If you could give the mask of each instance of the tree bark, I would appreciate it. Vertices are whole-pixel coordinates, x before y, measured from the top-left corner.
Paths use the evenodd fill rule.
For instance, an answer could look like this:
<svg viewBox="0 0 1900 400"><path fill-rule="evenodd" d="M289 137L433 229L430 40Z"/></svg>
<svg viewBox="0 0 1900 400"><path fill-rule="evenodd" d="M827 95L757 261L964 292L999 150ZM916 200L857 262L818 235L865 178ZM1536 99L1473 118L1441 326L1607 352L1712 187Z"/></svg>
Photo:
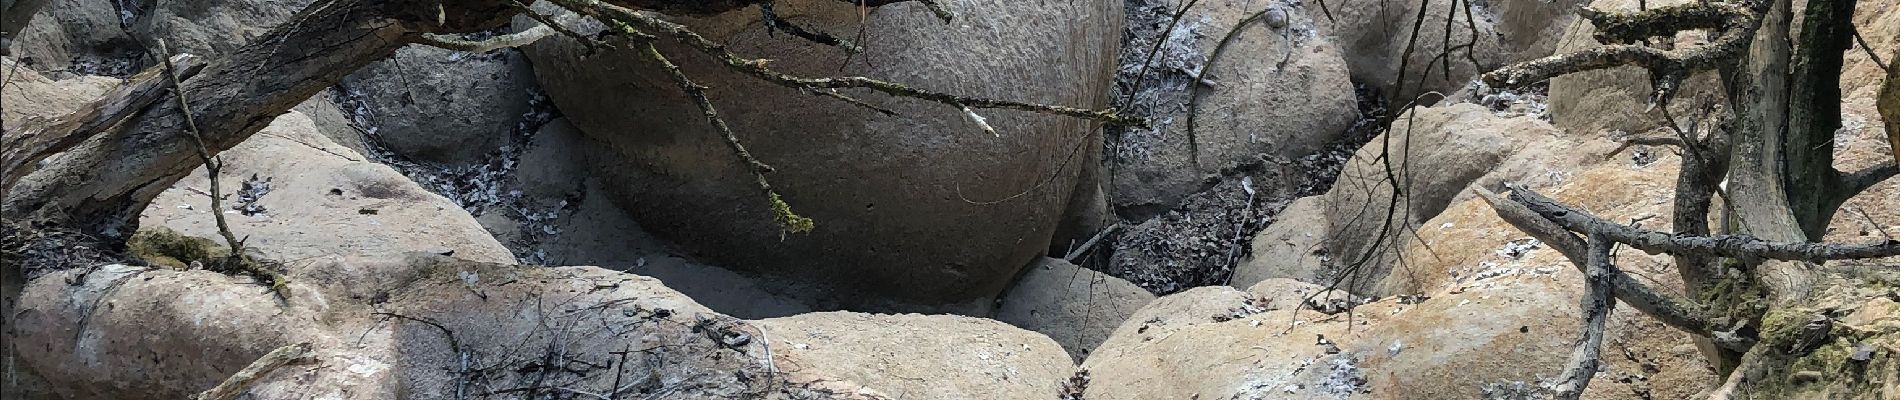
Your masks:
<svg viewBox="0 0 1900 400"><path fill-rule="evenodd" d="M1810 0L1804 11L1805 18L1800 35L1801 45L1795 59L1790 106L1785 141L1787 158L1784 171L1791 209L1806 238L1811 241L1820 241L1832 216L1851 193L1843 193L1842 174L1833 168L1833 139L1835 131L1840 128L1840 73L1844 60L1844 52L1852 47L1854 0Z"/></svg>
<svg viewBox="0 0 1900 400"><path fill-rule="evenodd" d="M215 153L235 146L295 105L329 87L354 70L388 56L407 42L405 36L413 34L410 25L389 16L390 2L375 0L347 0L307 9L224 60L217 61L179 88L189 94L207 146ZM128 121L118 130L91 139L22 178L0 206L0 212L15 215L56 210L61 217L89 232L111 237L131 234L138 214L149 201L199 165L178 103L160 102Z"/></svg>

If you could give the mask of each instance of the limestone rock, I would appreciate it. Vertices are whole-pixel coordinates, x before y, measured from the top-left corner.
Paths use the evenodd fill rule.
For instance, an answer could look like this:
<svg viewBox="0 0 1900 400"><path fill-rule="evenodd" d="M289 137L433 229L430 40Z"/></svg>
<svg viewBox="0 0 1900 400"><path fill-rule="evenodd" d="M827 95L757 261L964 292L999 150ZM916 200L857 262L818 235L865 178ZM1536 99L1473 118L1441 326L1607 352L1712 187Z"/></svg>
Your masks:
<svg viewBox="0 0 1900 400"><path fill-rule="evenodd" d="M542 85L575 127L603 143L590 170L606 184L608 194L649 230L712 262L780 278L835 287L841 303L859 304L886 299L971 310L984 309L1018 271L1045 252L1081 173L1099 162L1070 154L1095 140L1092 123L1070 118L1005 111L980 111L1002 136L983 135L961 112L943 105L852 90L843 92L900 113L903 117L886 117L846 104L780 87L732 72L691 50L663 40L660 48L702 85L736 133L759 159L778 170L769 179L796 212L817 221L815 232L783 235L750 177L672 80L636 53L610 52L583 59L581 46L567 38L553 37L526 48ZM989 0L957 3L958 23L946 25L917 3L901 3L867 10L828 0L779 1L777 14L810 28L834 33L858 31L862 19L868 52L846 60L843 52L786 35L768 36L757 12L738 12L698 19L677 19L743 56L772 59L772 68L806 76L861 75L962 94L1090 108L1102 107L1119 34L1120 2L1032 2Z"/></svg>
<svg viewBox="0 0 1900 400"><path fill-rule="evenodd" d="M206 2L191 0L152 0L130 28L144 41L150 42L154 39L163 39L173 51L213 56L229 54L280 24L290 20L292 16L313 2L312 0L253 0Z"/></svg>
<svg viewBox="0 0 1900 400"><path fill-rule="evenodd" d="M32 59L29 65L42 71L69 70L78 75L124 75L132 73L136 63L133 59L142 55L139 47L121 26L124 16L114 2L83 0L50 0L31 20L18 36L11 39L10 51L16 59Z"/></svg>
<svg viewBox="0 0 1900 400"><path fill-rule="evenodd" d="M1058 344L1044 335L1019 329L993 320L958 316L905 314L900 315L824 312L755 321L768 335L779 368L793 374L810 373L852 381L889 396L911 398L1025 399L1052 397L1074 371L1074 365Z"/></svg>
<svg viewBox="0 0 1900 400"><path fill-rule="evenodd" d="M1059 343L1079 362L1089 354L1135 311L1156 297L1130 282L1095 271L1081 268L1060 259L1044 258L1026 271L1003 297L995 318L1019 327L1048 335Z"/></svg>
<svg viewBox="0 0 1900 400"><path fill-rule="evenodd" d="M167 227L189 235L221 240L210 212L224 212L234 234L250 239L245 243L269 259L288 261L323 256L401 256L411 251L449 254L469 260L505 263L515 263L513 255L475 222L465 211L443 198L424 189L387 166L371 162L319 134L310 119L298 113L288 113L240 145L221 154L224 164L220 182L226 210L211 210L204 194L209 184L202 166L157 197L141 216L141 225ZM270 189L253 202L263 210L250 216L231 208L241 206L243 184L254 177Z"/></svg>

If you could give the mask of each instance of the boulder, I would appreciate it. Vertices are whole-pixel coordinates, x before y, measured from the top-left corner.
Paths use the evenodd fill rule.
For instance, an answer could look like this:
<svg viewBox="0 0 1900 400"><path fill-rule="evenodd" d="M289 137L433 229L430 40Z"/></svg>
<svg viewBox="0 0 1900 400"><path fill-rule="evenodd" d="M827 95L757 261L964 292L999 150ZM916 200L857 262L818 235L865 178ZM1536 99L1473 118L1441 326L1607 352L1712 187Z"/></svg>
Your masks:
<svg viewBox="0 0 1900 400"><path fill-rule="evenodd" d="M1001 136L984 135L956 108L851 89L843 93L898 112L902 117L883 116L852 105L776 86L729 70L690 49L662 40L661 50L708 90L707 95L755 156L778 170L768 178L794 211L817 221L815 231L795 235L782 233L750 175L673 81L636 52L614 51L583 58L581 46L569 38L552 37L526 48L541 84L574 126L605 145L594 150L592 173L603 181L610 197L652 232L711 262L785 279L833 287L840 303L863 305L877 298L981 313L1018 271L1046 251L1079 175L1098 161L1071 156L1096 140L1091 121L1001 110L979 110ZM677 19L741 55L773 60L774 69L803 76L862 75L961 94L1089 108L1102 107L1119 31L1120 2L1029 2L990 0L953 5L958 23L945 25L920 5L906 2L867 10L830 0L779 1L777 14L808 28L837 33L864 30L866 53L847 58L841 50L812 44L788 35L768 35L757 12L738 12L698 19Z"/></svg>
<svg viewBox="0 0 1900 400"><path fill-rule="evenodd" d="M95 100L117 86L120 80L96 76L84 76L61 80L56 80L39 73L29 67L23 67L17 58L0 58L0 81L8 82L0 90L0 98L6 99L7 106L0 109L0 121L10 128L46 122L71 112Z"/></svg>
<svg viewBox="0 0 1900 400"><path fill-rule="evenodd" d="M9 38L12 56L22 60L30 59L29 65L42 71L66 70L76 75L106 75L123 76L134 72L142 52L139 45L120 27L124 17L114 2L82 0L50 0L26 24L17 37Z"/></svg>
<svg viewBox="0 0 1900 400"><path fill-rule="evenodd" d="M1095 271L1081 268L1060 259L1044 258L1024 272L1000 300L995 319L1029 330L1047 335L1058 342L1078 363L1086 357L1136 310L1156 297L1130 282Z"/></svg>
<svg viewBox="0 0 1900 400"><path fill-rule="evenodd" d="M1500 118L1484 107L1468 103L1440 107L1418 108L1396 120L1389 134L1375 138L1356 153L1343 170L1331 191L1324 195L1328 223L1327 252L1343 274L1354 274L1348 290L1364 295L1377 295L1376 283L1389 272L1397 260L1397 251L1418 225L1436 215L1473 184L1531 141L1555 134L1548 124L1532 117ZM1396 196L1393 192L1394 180L1401 189ZM1388 169L1399 176L1388 177Z"/></svg>
<svg viewBox="0 0 1900 400"><path fill-rule="evenodd" d="M507 49L474 54L412 44L401 49L393 56L371 64L347 76L340 84L347 89L355 100L361 101L374 137L387 151L416 160L456 165L472 164L507 144L523 115L531 110L530 101L536 95L532 73L525 58L517 51Z"/></svg>
<svg viewBox="0 0 1900 400"><path fill-rule="evenodd" d="M984 399L1025 399L1053 397L1074 372L1074 364L1057 343L1045 336L993 320L960 316L906 314L902 315L824 312L755 321L767 336L778 368L790 374L814 374L852 381L864 385L865 390L896 398Z"/></svg>
<svg viewBox="0 0 1900 400"><path fill-rule="evenodd" d="M1648 71L1636 66L1623 66L1614 68L1569 74L1551 79L1548 99L1551 122L1560 129L1577 135L1603 135L1608 132L1642 133L1665 125L1663 111L1649 105L1653 90ZM1726 97L1717 71L1706 71L1692 75L1682 83L1682 88L1671 102L1669 112L1677 118L1698 118L1704 103L1723 101ZM1588 20L1577 19L1570 27L1557 48L1556 54L1567 54L1601 45L1592 37L1596 30ZM1638 0L1594 0L1589 7L1605 11L1631 12L1637 10ZM1708 39L1705 33L1691 32L1677 35L1674 45L1678 48L1705 45ZM1653 7L1685 3L1689 0L1659 0L1648 4Z"/></svg>
<svg viewBox="0 0 1900 400"><path fill-rule="evenodd" d="M1492 0L1484 3L1485 8L1495 17L1494 28L1498 36L1498 41L1507 58L1507 62L1521 62L1553 55L1568 30L1574 22L1580 20L1577 11L1588 0Z"/></svg>
<svg viewBox="0 0 1900 400"><path fill-rule="evenodd" d="M1136 110L1156 121L1152 129L1118 127L1114 148L1111 203L1126 215L1144 218L1180 205L1186 196L1206 188L1210 177L1242 167L1277 167L1320 150L1323 146L1339 140L1359 116L1354 90L1342 52L1308 12L1286 1L1254 2L1223 0L1198 2L1189 10L1163 51L1190 53L1168 55L1147 68L1141 68L1152 43L1135 42L1139 50L1125 54L1119 81L1130 86L1140 79L1143 89L1131 100ZM1296 187L1305 180L1296 174L1255 174L1256 185L1263 188ZM1271 24L1263 17L1243 26L1239 23L1263 11L1276 16ZM1172 19L1173 8L1160 13L1131 13L1131 19L1144 15ZM1211 62L1223 39L1231 34L1232 38Z"/></svg>
<svg viewBox="0 0 1900 400"><path fill-rule="evenodd" d="M240 145L220 154L224 164L220 181L225 210L211 210L205 193L210 187L202 166L159 195L139 218L142 226L167 227L187 235L221 240L211 212L223 212L234 234L247 239L246 245L268 259L287 261L326 256L400 257L407 252L423 251L483 262L514 263L515 257L459 207L440 196L427 191L388 166L372 162L319 134L310 119L294 111L281 117ZM235 210L245 205L246 183L268 188L255 198L256 213Z"/></svg>
<svg viewBox="0 0 1900 400"><path fill-rule="evenodd" d="M229 54L280 24L290 20L292 16L313 2L312 0L253 0L206 2L191 0L150 0L149 7L143 9L131 28L141 41L149 43L156 39L163 39L172 51L214 56Z"/></svg>
<svg viewBox="0 0 1900 400"><path fill-rule="evenodd" d="M1443 3L1424 0L1337 0L1324 2L1304 2L1310 14L1329 16L1327 26L1342 49L1354 80L1378 88L1396 104L1403 104L1428 91L1450 92L1464 86L1477 74L1497 68L1512 59L1501 44L1494 11L1487 7L1450 8ZM1423 23L1418 22L1421 7L1429 7L1423 14ZM1399 76L1401 63L1406 67L1405 76ZM1437 100L1432 98L1423 98L1425 105ZM1422 27L1414 38L1413 26ZM1448 39L1446 26L1452 27ZM1507 0L1507 2L1538 0Z"/></svg>
<svg viewBox="0 0 1900 400"><path fill-rule="evenodd" d="M1355 364L1362 355L1338 351L1352 336L1345 318L1332 318L1310 311L1265 302L1229 287L1203 287L1160 298L1140 310L1081 365L1091 378L1085 399L1283 399L1342 399L1360 393L1365 384L1364 374ZM1376 313L1365 313L1364 318L1376 318Z"/></svg>
<svg viewBox="0 0 1900 400"><path fill-rule="evenodd" d="M1306 282L1322 282L1331 275L1324 269L1331 258L1325 242L1330 231L1329 221L1323 198L1318 195L1296 199L1275 216L1275 221L1252 237L1250 255L1235 269L1231 284L1236 287L1248 287L1266 280L1283 278Z"/></svg>

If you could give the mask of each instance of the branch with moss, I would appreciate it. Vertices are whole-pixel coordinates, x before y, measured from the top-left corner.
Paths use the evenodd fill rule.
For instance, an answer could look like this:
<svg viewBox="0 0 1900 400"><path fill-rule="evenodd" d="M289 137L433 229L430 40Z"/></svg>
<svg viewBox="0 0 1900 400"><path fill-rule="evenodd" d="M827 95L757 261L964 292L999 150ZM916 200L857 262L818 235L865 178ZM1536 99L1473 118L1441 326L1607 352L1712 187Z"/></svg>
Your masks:
<svg viewBox="0 0 1900 400"><path fill-rule="evenodd" d="M1819 263L1830 260L1863 259L1900 256L1900 241L1889 241L1881 243L1849 244L1802 242L1780 242L1764 240L1747 235L1721 235L1693 236L1643 230L1611 222L1563 204L1525 188L1514 188L1509 199L1568 230L1588 234L1600 234L1611 239L1649 253L1692 254L1733 258L1752 264L1764 260L1802 261Z"/></svg>

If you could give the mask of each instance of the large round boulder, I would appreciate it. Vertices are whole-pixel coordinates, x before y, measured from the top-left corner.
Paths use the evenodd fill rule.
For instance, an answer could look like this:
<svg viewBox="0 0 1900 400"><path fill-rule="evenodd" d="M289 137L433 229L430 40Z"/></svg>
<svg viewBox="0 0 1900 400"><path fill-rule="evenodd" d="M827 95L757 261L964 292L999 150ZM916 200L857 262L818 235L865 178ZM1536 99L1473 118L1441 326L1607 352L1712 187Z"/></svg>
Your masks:
<svg viewBox="0 0 1900 400"><path fill-rule="evenodd" d="M592 173L604 181L611 197L651 231L719 264L831 286L844 306L871 307L870 298L933 305L962 304L967 311L983 311L1015 273L1044 252L1076 185L1076 177L1098 163L1085 149L1096 145L1095 122L1005 110L977 110L999 134L988 135L955 107L853 89L840 92L898 113L884 116L850 104L770 84L732 70L693 49L663 39L659 49L701 85L736 134L760 160L776 168L771 183L796 213L816 220L816 230L795 235L782 232L750 174L681 89L648 58L634 51L605 51L591 56L573 39L552 36L526 49L542 85L575 126L606 145L592 150ZM843 35L862 30L864 53L855 55L766 30L756 9L679 21L743 57L768 59L775 70L805 76L860 75L956 94L1087 108L1102 108L1120 33L1120 2L968 1L949 5L956 22L947 25L918 3L904 3L868 9L828 0L779 1L777 15L807 28Z"/></svg>
<svg viewBox="0 0 1900 400"><path fill-rule="evenodd" d="M1425 0L1336 0L1324 2L1305 2L1309 12L1323 16L1339 45L1344 51L1354 79L1385 91L1386 97L1400 104L1411 101L1417 95L1430 91L1450 92L1466 85L1475 75L1504 65L1510 58L1501 45L1493 11L1486 7L1450 7L1448 2Z"/></svg>
<svg viewBox="0 0 1900 400"><path fill-rule="evenodd" d="M1150 129L1125 128L1116 136L1112 202L1126 216L1141 218L1179 206L1187 196L1205 188L1210 177L1239 167L1284 164L1310 154L1339 139L1359 116L1353 87L1341 50L1322 29L1324 21L1285 1L1254 2L1225 0L1197 2L1171 33L1152 65L1141 67L1153 45L1175 13L1174 8L1150 6L1130 12L1130 25L1147 37L1135 38L1124 56L1120 79L1126 91L1138 81L1142 84L1130 102L1133 108L1154 118L1156 124ZM1306 180L1296 174L1254 174L1259 186L1294 187Z"/></svg>

